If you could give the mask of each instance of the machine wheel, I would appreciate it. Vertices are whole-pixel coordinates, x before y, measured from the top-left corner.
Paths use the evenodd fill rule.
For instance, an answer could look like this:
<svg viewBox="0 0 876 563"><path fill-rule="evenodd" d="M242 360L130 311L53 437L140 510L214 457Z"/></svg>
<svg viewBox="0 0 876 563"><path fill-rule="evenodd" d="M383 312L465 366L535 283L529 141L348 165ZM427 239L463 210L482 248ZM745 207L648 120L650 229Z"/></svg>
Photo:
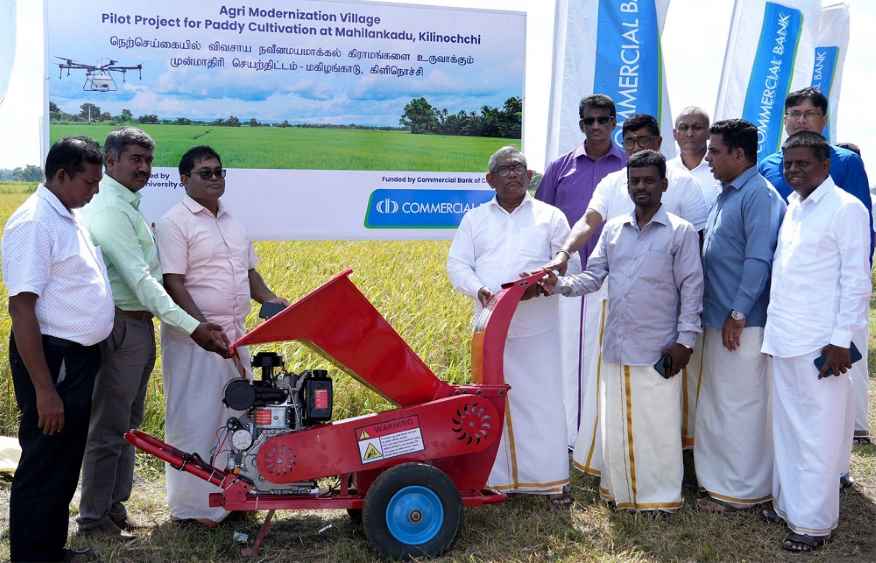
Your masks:
<svg viewBox="0 0 876 563"><path fill-rule="evenodd" d="M453 482L441 471L433 466L421 463L405 463L386 470L378 477L368 491L363 508L363 525L365 533L370 542L381 555L388 558L403 559L414 557L435 557L446 551L455 541L463 520L463 506L458 492Z"/></svg>

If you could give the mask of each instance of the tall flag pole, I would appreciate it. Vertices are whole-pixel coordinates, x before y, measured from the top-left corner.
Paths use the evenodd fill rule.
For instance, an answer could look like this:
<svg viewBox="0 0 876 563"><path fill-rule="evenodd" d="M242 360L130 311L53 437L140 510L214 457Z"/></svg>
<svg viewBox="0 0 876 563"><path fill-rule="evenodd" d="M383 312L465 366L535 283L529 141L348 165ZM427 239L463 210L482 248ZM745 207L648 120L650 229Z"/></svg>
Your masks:
<svg viewBox="0 0 876 563"><path fill-rule="evenodd" d="M5 99L14 64L16 45L16 0L0 0L0 105Z"/></svg>
<svg viewBox="0 0 876 563"><path fill-rule="evenodd" d="M828 142L836 143L836 135L837 113L841 89L842 71L848 47L849 35L849 8L845 1L827 6L822 9L819 28L814 51L814 60L811 85L822 92L828 99L828 122L823 133Z"/></svg>
<svg viewBox="0 0 876 563"><path fill-rule="evenodd" d="M670 0L557 0L552 89L550 105L546 161L550 161L582 141L583 135L578 126L578 104L582 97L597 93L608 95L616 103L618 127L614 133L614 141L621 146L621 127L625 119L639 112L656 116L663 132L664 143L661 149L667 157L675 156L676 148L671 135L672 119L667 90L660 38Z"/></svg>
<svg viewBox="0 0 876 563"><path fill-rule="evenodd" d="M778 150L783 134L784 99L789 91L805 87L811 83L815 41L821 9L820 0L736 0L734 7L714 118L716 120L742 117L758 127L758 160Z"/></svg>

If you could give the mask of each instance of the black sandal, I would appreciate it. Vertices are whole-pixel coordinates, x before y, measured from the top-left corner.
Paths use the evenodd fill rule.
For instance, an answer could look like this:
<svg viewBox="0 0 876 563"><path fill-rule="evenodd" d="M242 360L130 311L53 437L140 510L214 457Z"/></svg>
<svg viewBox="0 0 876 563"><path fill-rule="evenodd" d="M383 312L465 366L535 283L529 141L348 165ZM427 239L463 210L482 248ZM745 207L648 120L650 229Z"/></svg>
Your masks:
<svg viewBox="0 0 876 563"><path fill-rule="evenodd" d="M797 553L810 552L814 551L819 547L827 543L831 536L812 536L804 534L799 534L790 532L783 541L782 548L788 551Z"/></svg>
<svg viewBox="0 0 876 563"><path fill-rule="evenodd" d="M785 522L778 514L774 509L769 508L761 511L760 516L762 520L768 523L777 524L782 524Z"/></svg>

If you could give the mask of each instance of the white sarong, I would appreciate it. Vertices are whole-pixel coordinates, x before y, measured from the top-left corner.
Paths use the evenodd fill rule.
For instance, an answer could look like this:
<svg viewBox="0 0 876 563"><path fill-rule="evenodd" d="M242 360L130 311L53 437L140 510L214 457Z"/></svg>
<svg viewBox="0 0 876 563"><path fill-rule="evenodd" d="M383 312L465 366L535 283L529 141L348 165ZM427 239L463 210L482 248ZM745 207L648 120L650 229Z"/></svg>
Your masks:
<svg viewBox="0 0 876 563"><path fill-rule="evenodd" d="M582 340L582 369L586 369L583 379L585 384L581 390L580 401L581 407L579 428L573 451L573 463L575 468L589 475L599 476L602 466L602 448L601 433L599 429L600 411L604 391L601 389L602 352L604 332L608 306L607 297L607 284L603 284L602 288L598 291L584 296L586 314Z"/></svg>
<svg viewBox="0 0 876 563"><path fill-rule="evenodd" d="M853 339L862 355L862 359L854 364L850 372L852 383L852 391L855 403L854 416L854 431L864 433L869 437L869 381L868 356L869 330L866 326L863 330L858 332Z"/></svg>
<svg viewBox="0 0 876 563"><path fill-rule="evenodd" d="M697 408L695 462L698 483L713 498L739 508L744 508L772 500L772 442L770 412L770 382L768 357L762 353L763 327L750 327L743 329L738 350L729 351L723 346L721 329L706 328L704 351L705 365Z"/></svg>
<svg viewBox="0 0 876 563"><path fill-rule="evenodd" d="M817 536L829 535L837 525L839 517L839 490L838 477L848 460L848 442L846 419L851 382L847 375L818 379L813 362L822 352L817 350L805 355L788 358L772 357L772 404L774 463L772 490L775 510L795 533Z"/></svg>
<svg viewBox="0 0 876 563"><path fill-rule="evenodd" d="M562 406L562 380L559 367L559 334L555 326L546 332L524 337L509 337L506 341L503 364L505 380L511 387L506 405L505 422L496 459L488 480L488 486L502 492L538 494L558 494L569 482L569 467L565 412Z"/></svg>
<svg viewBox="0 0 876 563"><path fill-rule="evenodd" d="M683 469L681 435L681 377L677 375L669 379L662 378L652 366L623 366L619 364L603 363L602 372L605 404L600 419L603 441L603 466L601 474L600 491L602 498L615 503L618 509L675 511L682 506L682 487Z"/></svg>
<svg viewBox="0 0 876 563"><path fill-rule="evenodd" d="M222 401L224 387L231 380L240 377L232 360L227 360L214 353L202 349L186 335L162 326L161 337L164 388L166 409L165 438L167 443L185 452L196 453L208 463L212 452L219 445L217 439L228 418L242 413L227 408ZM223 507L208 507L209 493L220 492L219 488L188 473L176 470L166 463L165 467L167 499L173 519L207 519L220 522L228 513ZM221 453L213 461L214 466L225 469L230 444L226 442ZM249 366L250 358L246 349L238 349L243 366Z"/></svg>
<svg viewBox="0 0 876 563"><path fill-rule="evenodd" d="M559 329L561 360L561 373L563 385L563 399L566 416L566 424L569 446L573 447L577 435L580 418L582 388L586 383L583 378L586 372L582 371L582 323L584 315L584 298L579 297L560 299L559 304Z"/></svg>
<svg viewBox="0 0 876 563"><path fill-rule="evenodd" d="M703 337L701 333L697 338L689 363L682 371L682 426L681 430L683 449L688 450L694 448L695 437L696 415L704 367L704 360Z"/></svg>

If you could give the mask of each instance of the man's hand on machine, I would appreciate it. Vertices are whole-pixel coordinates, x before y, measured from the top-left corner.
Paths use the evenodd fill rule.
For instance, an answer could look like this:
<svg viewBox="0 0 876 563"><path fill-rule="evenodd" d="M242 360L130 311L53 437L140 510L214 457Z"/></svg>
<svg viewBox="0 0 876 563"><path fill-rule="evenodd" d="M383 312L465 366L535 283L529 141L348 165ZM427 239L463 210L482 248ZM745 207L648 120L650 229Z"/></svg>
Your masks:
<svg viewBox="0 0 876 563"><path fill-rule="evenodd" d="M551 270L556 272L560 275L565 275L570 257L570 253L565 250L561 250L556 253L551 261L545 264L542 268L546 270Z"/></svg>
<svg viewBox="0 0 876 563"><path fill-rule="evenodd" d="M214 352L225 358L230 358L229 348L230 342L220 326L214 323L206 322L201 322L190 336L199 346L208 351Z"/></svg>

